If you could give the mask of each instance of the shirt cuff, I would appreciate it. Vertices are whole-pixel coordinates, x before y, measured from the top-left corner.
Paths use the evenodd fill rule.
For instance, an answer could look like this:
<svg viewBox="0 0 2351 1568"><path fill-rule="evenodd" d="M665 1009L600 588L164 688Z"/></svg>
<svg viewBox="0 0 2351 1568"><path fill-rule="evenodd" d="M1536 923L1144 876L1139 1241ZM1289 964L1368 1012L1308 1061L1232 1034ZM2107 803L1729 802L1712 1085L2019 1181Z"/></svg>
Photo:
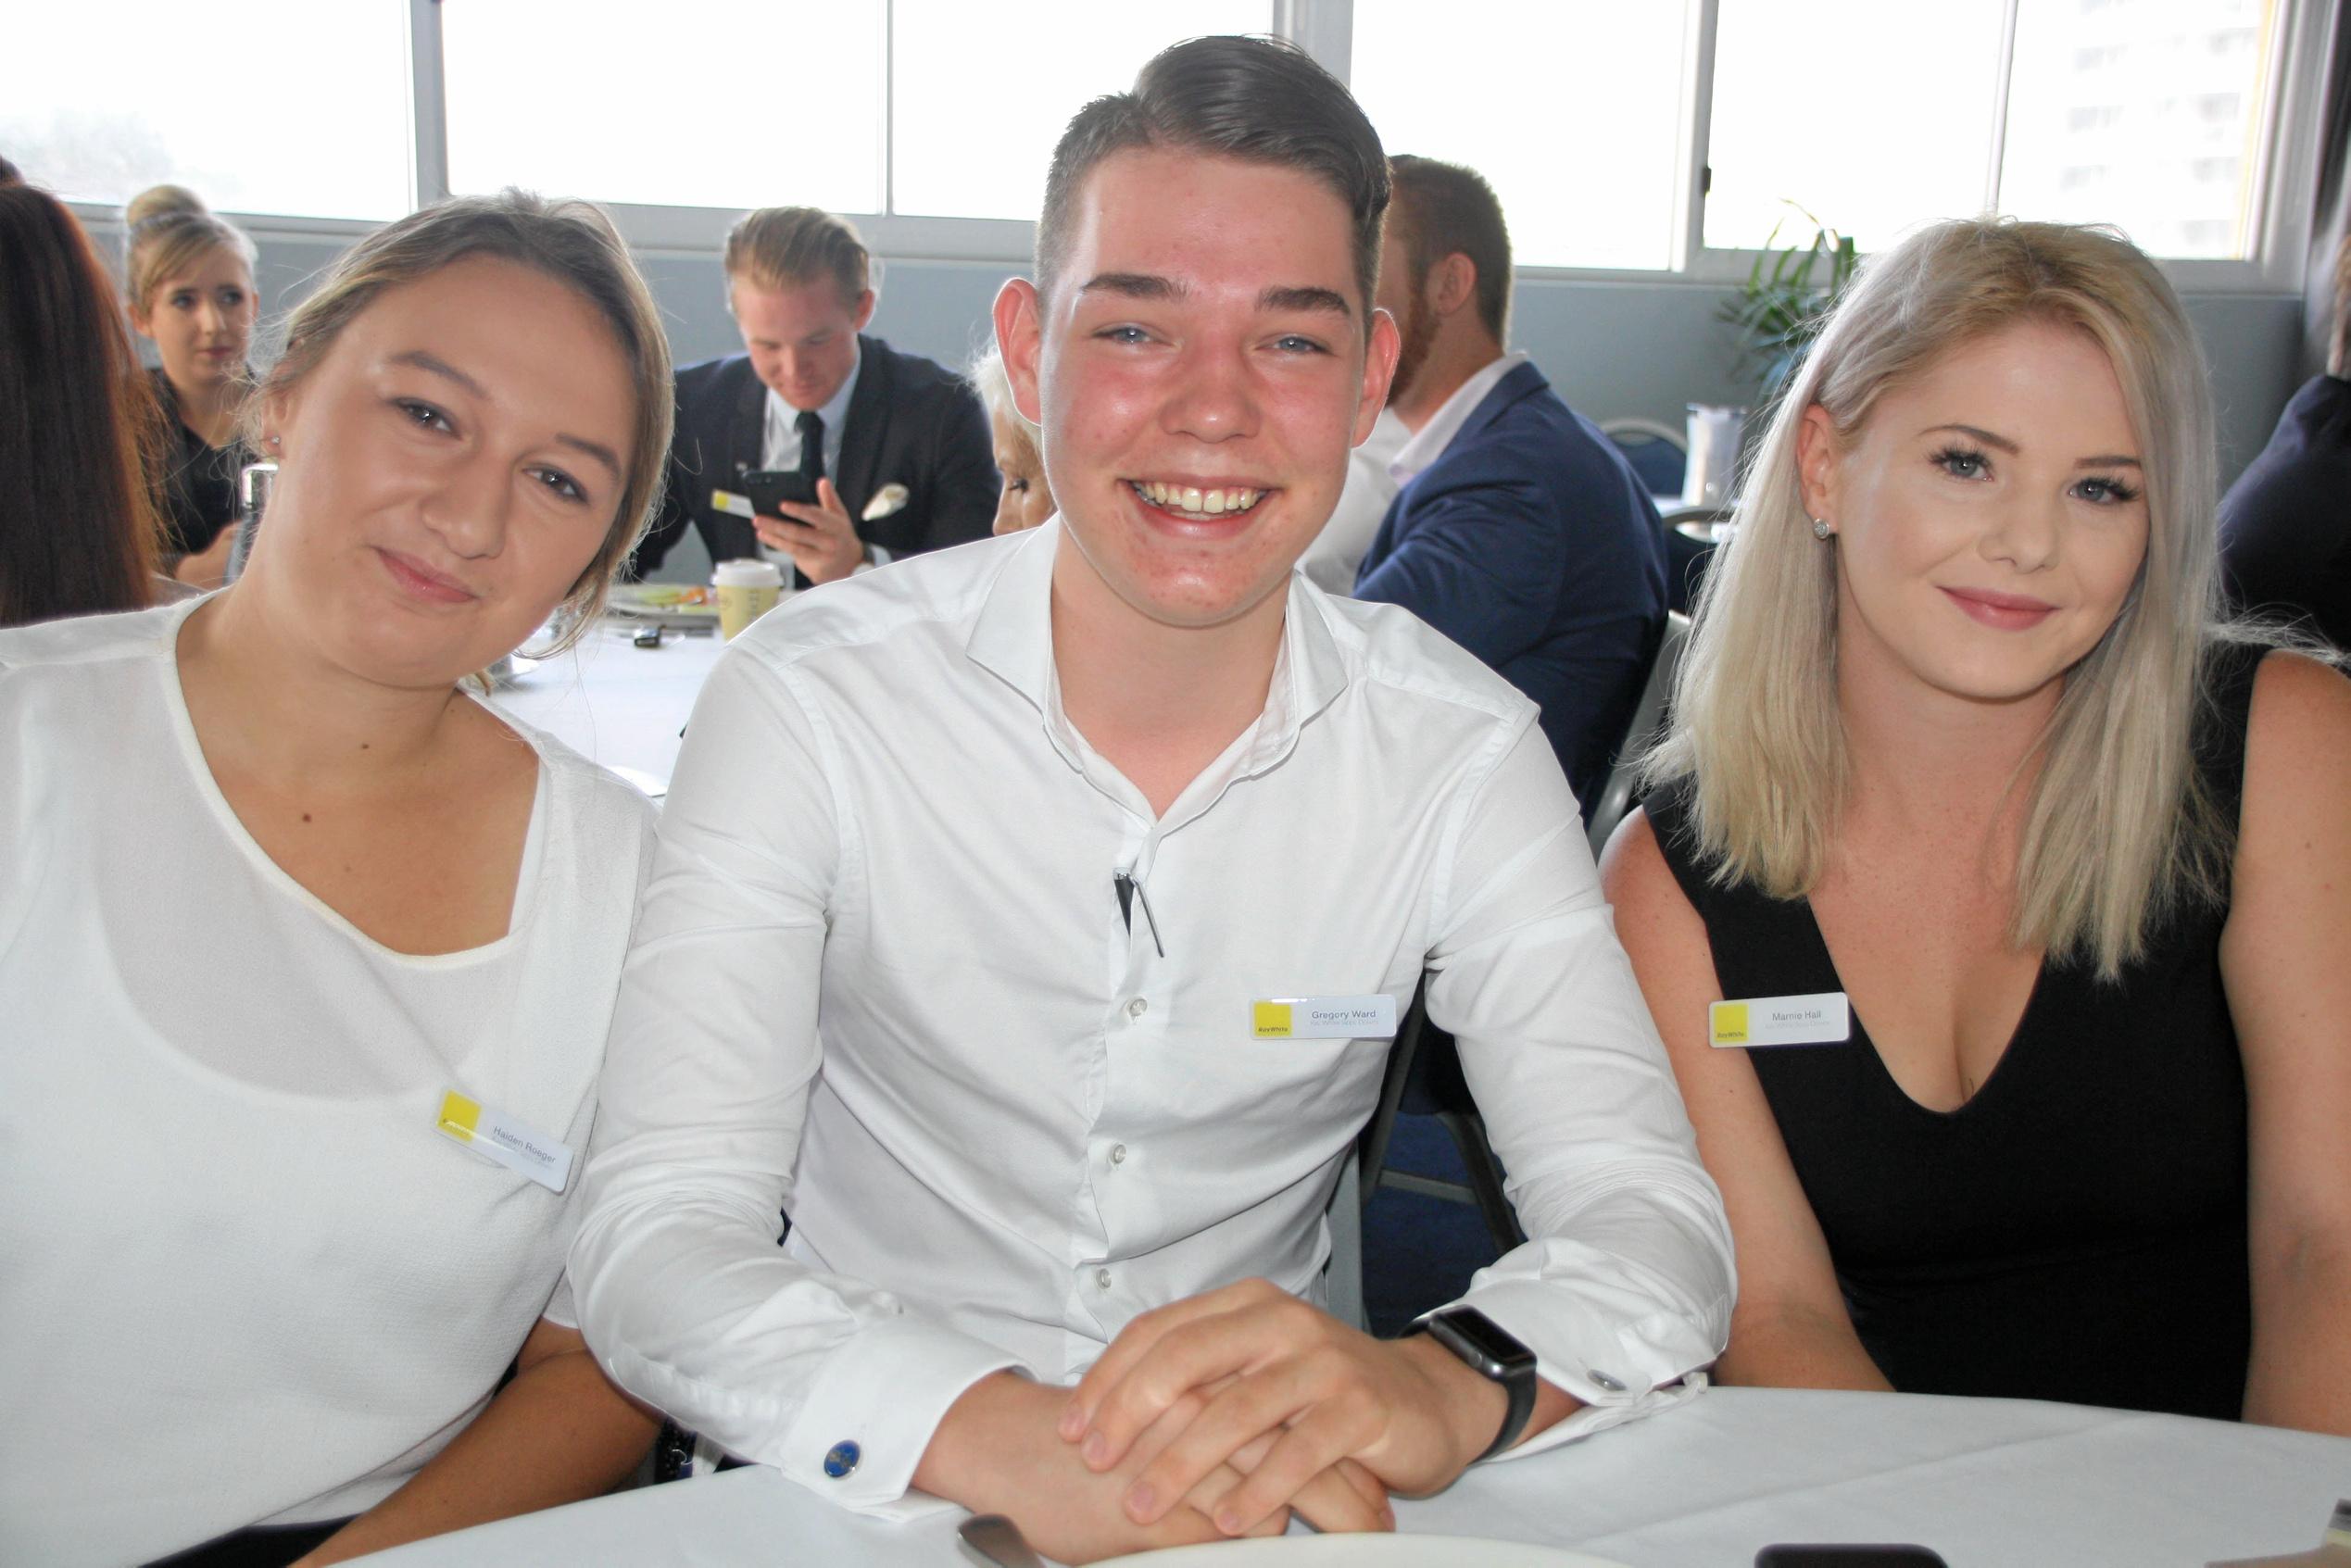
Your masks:
<svg viewBox="0 0 2351 1568"><path fill-rule="evenodd" d="M887 549L869 542L865 546L865 557L852 570L852 575L860 574L890 563L892 557Z"/></svg>
<svg viewBox="0 0 2351 1568"><path fill-rule="evenodd" d="M993 1372L1019 1367L1019 1360L976 1339L910 1316L870 1324L826 1357L799 1411L773 1451L748 1456L776 1466L784 1474L847 1508L887 1518L914 1519L946 1505L927 1494L910 1490L913 1474L947 1410L972 1386Z"/></svg>
<svg viewBox="0 0 2351 1568"><path fill-rule="evenodd" d="M1581 1401L1582 1409L1493 1459L1497 1461L1539 1452L1683 1401L1708 1386L1705 1371L1718 1353L1701 1328L1677 1313L1654 1311L1631 1320L1614 1316L1597 1305L1563 1297L1559 1285L1523 1280L1497 1282L1474 1290L1453 1305L1475 1308L1536 1354L1538 1375Z"/></svg>

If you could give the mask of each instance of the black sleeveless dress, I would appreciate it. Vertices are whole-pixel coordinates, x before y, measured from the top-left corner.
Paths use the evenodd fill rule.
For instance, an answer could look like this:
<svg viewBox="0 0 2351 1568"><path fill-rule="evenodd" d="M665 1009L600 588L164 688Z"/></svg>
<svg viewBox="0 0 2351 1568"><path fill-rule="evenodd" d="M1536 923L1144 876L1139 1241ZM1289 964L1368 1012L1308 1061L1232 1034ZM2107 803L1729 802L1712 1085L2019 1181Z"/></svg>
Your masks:
<svg viewBox="0 0 2351 1568"><path fill-rule="evenodd" d="M2226 908L2203 907L2171 919L2117 985L2099 984L2092 966L2044 964L2006 1050L1973 1098L1952 1113L1924 1109L1893 1083L1856 1011L1848 1043L1757 1047L1749 1052L1804 1191L1823 1230L1860 1341L1901 1391L2039 1399L2236 1419L2242 1408L2250 1342L2245 1084L2218 960ZM1732 999L1843 991L1809 904L1709 884L1690 840L1686 780L1644 803L1667 863L1705 924L1724 997ZM2219 644L2211 654L2215 700L2198 718L2195 756L2206 789L2229 822L2237 819L2257 647Z"/></svg>

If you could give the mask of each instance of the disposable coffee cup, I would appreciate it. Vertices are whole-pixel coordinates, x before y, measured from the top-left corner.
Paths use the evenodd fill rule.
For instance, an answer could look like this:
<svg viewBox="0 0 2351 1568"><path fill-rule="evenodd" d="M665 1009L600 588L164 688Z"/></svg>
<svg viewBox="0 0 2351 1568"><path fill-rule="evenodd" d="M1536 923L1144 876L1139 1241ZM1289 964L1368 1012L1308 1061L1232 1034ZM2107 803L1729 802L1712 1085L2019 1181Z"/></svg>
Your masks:
<svg viewBox="0 0 2351 1568"><path fill-rule="evenodd" d="M744 558L719 563L713 576L722 635L729 641L778 604L782 590L782 573L777 566L765 560Z"/></svg>

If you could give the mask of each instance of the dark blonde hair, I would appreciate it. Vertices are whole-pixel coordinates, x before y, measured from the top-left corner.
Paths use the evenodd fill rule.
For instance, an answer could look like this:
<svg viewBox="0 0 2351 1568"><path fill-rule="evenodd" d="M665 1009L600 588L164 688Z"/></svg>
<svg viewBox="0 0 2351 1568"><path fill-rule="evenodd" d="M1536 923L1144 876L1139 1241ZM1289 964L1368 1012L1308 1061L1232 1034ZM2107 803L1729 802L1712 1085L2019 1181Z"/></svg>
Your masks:
<svg viewBox="0 0 2351 1568"><path fill-rule="evenodd" d="M592 204L509 189L497 195L454 198L422 209L370 234L337 260L284 323L284 351L245 408L246 436L258 450L268 409L293 395L346 329L383 293L479 256L528 267L572 289L604 317L627 363L637 409L620 500L600 549L565 596L574 626L560 646L573 641L602 605L613 573L645 531L663 475L674 411L671 356L657 305L609 218Z"/></svg>
<svg viewBox="0 0 2351 1568"><path fill-rule="evenodd" d="M1854 438L1883 395L1983 336L2026 322L2053 321L2087 333L2111 363L2139 448L2148 517L2146 553L2115 621L2073 669L2038 747L2018 852L2012 940L2061 960L2088 959L2109 979L2143 952L2147 930L2177 904L2218 895L2232 837L2196 784L2190 733L2202 693L2204 643L2218 616L2214 411L2202 354L2177 296L2151 260L2118 235L2100 229L1984 218L1934 224L1866 263L1778 404L1743 482L1735 536L1717 557L1697 601L1696 627L1676 683L1674 728L1642 765L1651 785L1695 773L1692 824L1717 876L1786 899L1808 893L1823 872L1843 803L1849 764L1836 693L1838 549L1815 539L1803 503L1797 447L1807 409L1822 408L1842 442Z"/></svg>
<svg viewBox="0 0 2351 1568"><path fill-rule="evenodd" d="M250 274L258 257L253 241L238 228L213 215L195 193L175 184L161 184L144 191L125 207L125 272L129 306L142 316L151 308L154 293L214 249L226 249L240 257Z"/></svg>
<svg viewBox="0 0 2351 1568"><path fill-rule="evenodd" d="M752 210L738 220L729 232L723 254L723 275L730 289L737 279L767 290L799 287L822 278L831 278L845 303L852 304L870 288L871 258L855 227L845 219L813 207L787 207Z"/></svg>

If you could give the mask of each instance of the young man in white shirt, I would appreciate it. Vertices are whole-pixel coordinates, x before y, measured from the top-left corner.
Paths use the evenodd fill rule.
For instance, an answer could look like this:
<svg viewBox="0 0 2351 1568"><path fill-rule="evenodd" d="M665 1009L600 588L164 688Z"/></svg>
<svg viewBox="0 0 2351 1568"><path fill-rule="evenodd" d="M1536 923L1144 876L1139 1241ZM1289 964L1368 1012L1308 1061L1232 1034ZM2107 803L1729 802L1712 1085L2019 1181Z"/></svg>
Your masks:
<svg viewBox="0 0 2351 1568"><path fill-rule="evenodd" d="M736 640L697 707L623 985L574 1272L585 1334L616 1381L725 1447L870 1513L916 1507L908 1488L1013 1516L1041 1549L1066 1561L1280 1525L1290 1508L1325 1528L1381 1528L1387 1492L1440 1489L1475 1460L1546 1431L1545 1445L1668 1403L1721 1348L1732 1298L1728 1232L1531 703L1405 613L1334 600L1290 570L1330 510L1387 388L1397 334L1370 306L1389 180L1377 136L1339 84L1288 46L1232 37L1178 44L1072 122L1050 175L1035 282L1007 283L995 320L1017 402L1039 425L1059 521L807 596ZM1530 1237L1423 1335L1380 1343L1320 1311L1323 1210L1377 1098L1389 1035L1426 969L1431 1016L1453 1031Z"/></svg>

